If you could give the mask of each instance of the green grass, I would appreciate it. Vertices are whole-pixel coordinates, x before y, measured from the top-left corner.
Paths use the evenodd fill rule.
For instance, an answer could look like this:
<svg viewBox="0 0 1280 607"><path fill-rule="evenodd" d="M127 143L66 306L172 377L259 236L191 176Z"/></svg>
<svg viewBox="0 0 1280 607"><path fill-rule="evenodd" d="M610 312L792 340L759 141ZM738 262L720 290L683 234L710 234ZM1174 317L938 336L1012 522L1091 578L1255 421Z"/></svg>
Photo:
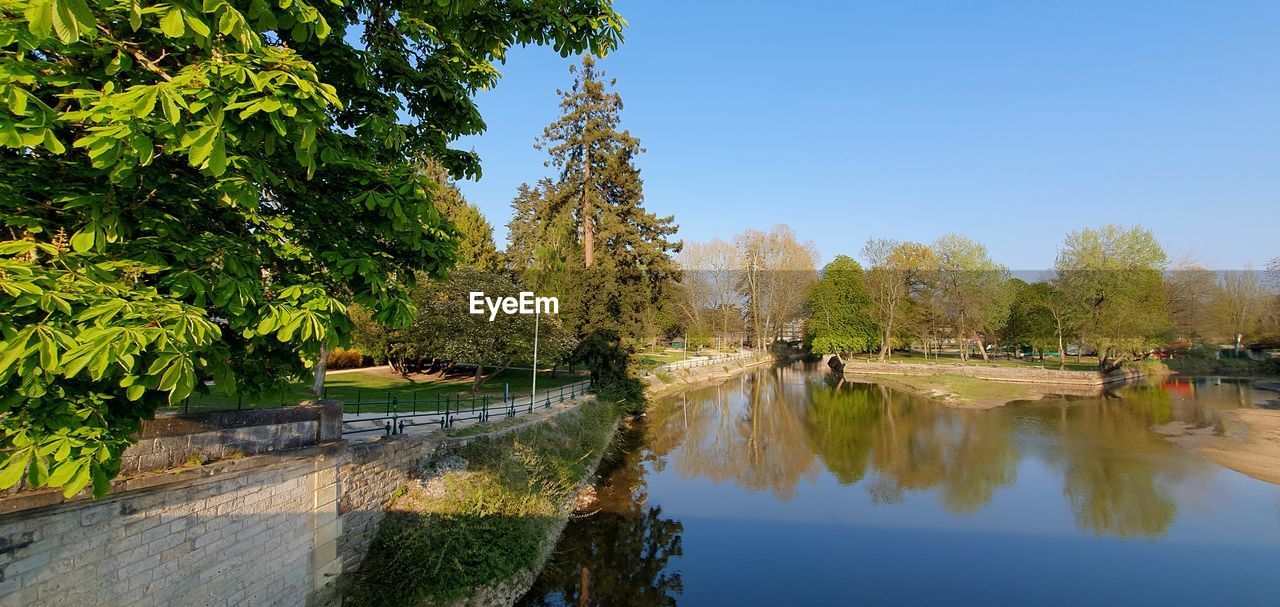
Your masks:
<svg viewBox="0 0 1280 607"><path fill-rule="evenodd" d="M632 360L634 364L641 368L651 368L672 362L683 360L687 358L685 354L682 350L662 350L664 351L642 352L633 355Z"/></svg>
<svg viewBox="0 0 1280 607"><path fill-rule="evenodd" d="M948 397L978 404L995 404L1030 398L1034 392L1030 387L1020 384L1004 383L965 376L938 374L940 375L920 376L877 375L871 376L876 380L891 386L896 385L908 387L915 392L928 395L937 393L944 398Z"/></svg>
<svg viewBox="0 0 1280 607"><path fill-rule="evenodd" d="M619 408L609 402L586 403L578 410L503 437L478 439L464 446L450 447L445 456L457 456L466 462L465 470L448 472L434 481L437 490L429 492L413 486L393 503L369 549L360 571L353 576L343 604L358 606L443 604L470 595L480 586L504 581L536 565L551 527L566 516L559 508L584 478L591 462L608 446L609 434L619 415Z"/></svg>
<svg viewBox="0 0 1280 607"><path fill-rule="evenodd" d="M460 374L444 378L420 376L402 377L381 368L374 370L338 373L330 373L326 378L326 398L344 401L346 411L355 413L358 403L384 403L393 398L398 402L393 410L402 412L414 410L423 411L435 410L438 398L442 408L446 399L470 398L472 376ZM177 407L179 411L212 411L242 408L263 408L292 405L314 398L309 391L310 382L293 384L285 394L262 398L252 403L216 394L193 395L189 407ZM502 395L506 384L513 395L525 396L530 391L532 379L530 370L507 370L482 383L480 394L493 397ZM587 374L570 374L561 370L554 376L544 371L538 375L538 393L588 379ZM386 404L360 406L362 411L372 407L376 410L387 410Z"/></svg>

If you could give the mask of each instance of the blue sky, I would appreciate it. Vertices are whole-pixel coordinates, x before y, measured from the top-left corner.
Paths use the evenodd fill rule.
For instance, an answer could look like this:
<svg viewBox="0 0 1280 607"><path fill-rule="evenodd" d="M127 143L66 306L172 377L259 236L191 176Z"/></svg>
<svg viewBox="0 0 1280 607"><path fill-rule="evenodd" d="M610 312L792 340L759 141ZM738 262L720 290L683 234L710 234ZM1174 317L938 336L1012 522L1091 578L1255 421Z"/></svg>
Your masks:
<svg viewBox="0 0 1280 607"><path fill-rule="evenodd" d="M816 243L824 258L855 253L871 236L928 242L949 230L984 241L994 258L1018 271L1050 267L1063 236L1070 230L1107 223L1142 224L1155 232L1173 259L1189 254L1213 268L1230 269L1280 256L1280 21L1280 1L945 2L897 1L792 3L620 0L616 7L630 22L623 47L601 62L625 100L623 122L649 151L641 159L648 209L676 216L682 239L705 240L785 222ZM515 188L549 173L532 141L558 113L556 88L569 86L568 62L548 48L513 50L498 87L477 97L489 131L458 143L482 155L485 177L460 186L494 224L502 247Z"/></svg>

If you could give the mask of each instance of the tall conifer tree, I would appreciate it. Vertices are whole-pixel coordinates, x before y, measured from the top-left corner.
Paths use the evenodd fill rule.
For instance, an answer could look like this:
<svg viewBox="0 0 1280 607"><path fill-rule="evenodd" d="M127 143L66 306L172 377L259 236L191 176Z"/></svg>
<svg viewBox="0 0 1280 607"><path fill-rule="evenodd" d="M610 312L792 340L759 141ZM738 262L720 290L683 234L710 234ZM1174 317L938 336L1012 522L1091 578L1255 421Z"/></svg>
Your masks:
<svg viewBox="0 0 1280 607"><path fill-rule="evenodd" d="M542 273L541 286L558 290L573 328L581 335L597 329L612 329L635 340L644 336L646 310L658 304L678 274L678 267L668 254L679 251L680 243L671 239L677 230L673 216L659 217L643 209L643 183L634 161L643 150L638 139L620 127L621 96L609 89L592 56L584 56L581 67L570 68L576 77L572 88L560 92L562 115L548 127L536 145L550 154L546 164L559 170L558 180L533 189L524 188L514 204L518 221L522 215L535 221L543 248L518 245L530 255L526 266Z"/></svg>

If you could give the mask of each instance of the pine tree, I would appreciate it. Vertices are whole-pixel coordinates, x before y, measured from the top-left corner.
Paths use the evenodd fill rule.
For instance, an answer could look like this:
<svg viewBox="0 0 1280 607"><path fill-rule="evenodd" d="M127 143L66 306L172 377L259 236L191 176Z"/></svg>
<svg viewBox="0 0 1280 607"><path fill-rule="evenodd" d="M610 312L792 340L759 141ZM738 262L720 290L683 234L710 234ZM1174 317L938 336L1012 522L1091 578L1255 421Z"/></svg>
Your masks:
<svg viewBox="0 0 1280 607"><path fill-rule="evenodd" d="M433 161L425 163L424 173L437 185L433 200L436 207L454 226L460 235L456 262L486 272L497 272L503 267L503 260L494 243L492 227L477 207L468 201L440 163Z"/></svg>
<svg viewBox="0 0 1280 607"><path fill-rule="evenodd" d="M551 250L532 249L529 267L544 274L536 283L559 290L572 326L581 335L600 329L612 329L634 341L645 333L646 310L658 304L678 275L678 267L668 254L679 251L681 244L670 239L677 231L673 216L658 217L643 208L643 183L634 159L644 151L638 139L620 127L621 96L609 90L592 56L584 56L581 67L570 67L576 78L571 90L560 91L562 116L547 127L537 146L550 154L546 164L559 170L558 182L523 191L514 204L518 222L536 224L540 241ZM519 239L521 250L528 250L523 230Z"/></svg>

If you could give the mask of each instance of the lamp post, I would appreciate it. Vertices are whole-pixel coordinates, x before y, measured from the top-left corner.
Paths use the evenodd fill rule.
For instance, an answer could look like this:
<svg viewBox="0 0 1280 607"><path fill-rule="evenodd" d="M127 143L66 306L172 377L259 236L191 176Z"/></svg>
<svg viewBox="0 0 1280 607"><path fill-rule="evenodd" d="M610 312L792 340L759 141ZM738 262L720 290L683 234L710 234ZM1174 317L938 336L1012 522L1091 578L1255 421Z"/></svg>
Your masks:
<svg viewBox="0 0 1280 607"><path fill-rule="evenodd" d="M539 307L535 305L535 338L533 354L531 401L530 408L532 409L536 400L536 383L539 327L540 312Z"/></svg>

